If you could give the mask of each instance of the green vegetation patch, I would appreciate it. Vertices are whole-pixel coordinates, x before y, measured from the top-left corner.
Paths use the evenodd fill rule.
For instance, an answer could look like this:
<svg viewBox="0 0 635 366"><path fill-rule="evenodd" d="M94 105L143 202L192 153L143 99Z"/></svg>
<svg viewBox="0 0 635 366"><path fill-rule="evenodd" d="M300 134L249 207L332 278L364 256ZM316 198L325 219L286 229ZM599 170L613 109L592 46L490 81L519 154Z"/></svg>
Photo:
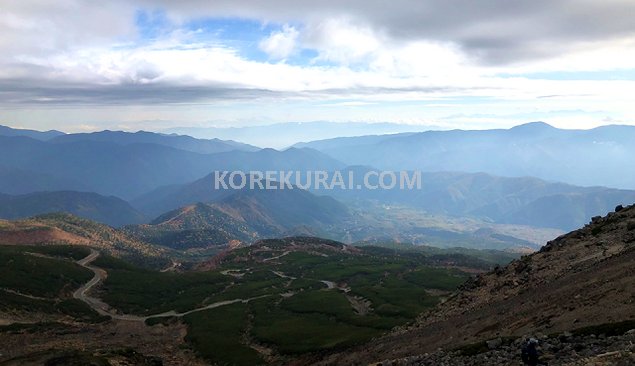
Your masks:
<svg viewBox="0 0 635 366"><path fill-rule="evenodd" d="M0 246L0 268L0 288L10 290L25 295L46 298L55 298L60 296L62 292L69 293L78 288L93 277L93 273L71 261L45 257L29 254L37 250L58 254L63 252L69 255L80 255L73 251L67 252L58 247L47 250L41 250L47 247L28 247L29 253L22 247Z"/></svg>
<svg viewBox="0 0 635 366"><path fill-rule="evenodd" d="M34 312L51 313L53 309L53 299L36 299L26 296L5 291L0 289L0 309L12 311Z"/></svg>
<svg viewBox="0 0 635 366"><path fill-rule="evenodd" d="M246 329L248 316L246 304L238 303L209 310L193 313L183 318L188 327L187 341L192 344L200 356L212 362L224 365L255 365L264 363L256 351L243 344L243 335Z"/></svg>
<svg viewBox="0 0 635 366"><path fill-rule="evenodd" d="M374 284L360 285L351 284L353 295L358 295L371 301L375 309L376 314L386 317L390 317L401 318L403 323L413 318L423 311L437 305L438 299L428 294L424 288L397 277L391 276L380 282Z"/></svg>
<svg viewBox="0 0 635 366"><path fill-rule="evenodd" d="M425 288L449 291L453 291L467 279L468 275L462 272L455 270L451 270L440 268L422 267L404 275L404 279L417 285Z"/></svg>
<svg viewBox="0 0 635 366"><path fill-rule="evenodd" d="M91 323L101 323L110 320L110 316L104 316L99 314L84 302L77 299L65 299L55 304L55 310L60 313L66 315L73 317L76 320Z"/></svg>
<svg viewBox="0 0 635 366"><path fill-rule="evenodd" d="M175 323L176 322L178 322L178 318L173 316L168 316L166 317L157 317L149 318L145 320L145 324L149 326L152 326L160 324L163 325L168 326Z"/></svg>
<svg viewBox="0 0 635 366"><path fill-rule="evenodd" d="M356 326L339 321L335 318L326 314L321 314L316 312L300 314L284 310L274 306L269 301L259 301L253 303L254 321L252 335L261 342L275 346L281 353L294 354L319 351L328 349L341 348L364 342L382 333L376 329Z"/></svg>
<svg viewBox="0 0 635 366"><path fill-rule="evenodd" d="M224 291L210 297L206 302L206 304L210 304L216 302L237 299L242 299L244 300L264 296L276 296L280 294L284 291L283 281L279 279L271 279L273 280L256 281L250 282L242 281L238 282L238 281Z"/></svg>
<svg viewBox="0 0 635 366"><path fill-rule="evenodd" d="M353 310L349 302L343 294L336 290L322 290L320 291L307 291L299 293L289 298L283 300L280 305L281 308L296 313L318 313L335 317L339 319L350 319L354 314Z"/></svg>
<svg viewBox="0 0 635 366"><path fill-rule="evenodd" d="M172 310L183 312L199 307L210 297L221 292L229 285L231 278L216 272L189 272L185 273L159 272L139 268L122 261L106 256L102 256L94 264L107 270L108 276L101 288L101 297L108 304L126 313L150 315Z"/></svg>
<svg viewBox="0 0 635 366"><path fill-rule="evenodd" d="M36 299L21 295L0 290L0 309L11 311L16 311L26 313L40 313L72 317L76 321L91 323L100 323L109 320L110 316L103 316L99 314L82 301L73 298L57 299Z"/></svg>
<svg viewBox="0 0 635 366"><path fill-rule="evenodd" d="M90 248L84 246L62 245L36 245L30 246L12 246L7 248L13 248L21 252L37 253L48 256L64 258L74 260L78 260L84 258L89 255L91 251Z"/></svg>

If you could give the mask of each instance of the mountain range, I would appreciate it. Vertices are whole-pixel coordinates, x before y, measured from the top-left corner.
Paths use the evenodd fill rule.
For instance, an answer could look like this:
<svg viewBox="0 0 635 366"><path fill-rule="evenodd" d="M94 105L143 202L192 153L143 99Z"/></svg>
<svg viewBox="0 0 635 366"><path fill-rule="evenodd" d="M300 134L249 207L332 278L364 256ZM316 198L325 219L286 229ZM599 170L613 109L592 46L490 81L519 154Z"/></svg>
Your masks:
<svg viewBox="0 0 635 366"><path fill-rule="evenodd" d="M22 136L44 141L52 139L52 138L64 135L66 133L59 131L55 130L45 131L39 131L27 129L18 129L0 125L0 136Z"/></svg>
<svg viewBox="0 0 635 366"><path fill-rule="evenodd" d="M105 132L93 134L70 134L43 141L23 136L0 136L0 187L8 186L11 194L29 193L34 184L29 182L29 178L37 180L37 190L82 190L129 199L165 185L189 182L204 176L215 170L296 170L301 169L328 170L337 169L344 166L336 160L314 150L293 148L283 151L269 149L257 150L253 146L218 140L198 140L185 136L162 135L151 133ZM26 182L24 189L17 179L21 175Z"/></svg>
<svg viewBox="0 0 635 366"><path fill-rule="evenodd" d="M198 139L188 136L172 134L168 135L142 131L133 133L118 131L112 131L106 130L99 132L87 133L65 134L54 137L48 140L55 143L65 143L83 141L105 142L114 143L122 145L139 144L154 144L171 147L177 149L204 154L208 154L238 150L239 151L256 151L260 148L230 140L221 140L216 138L210 139Z"/></svg>
<svg viewBox="0 0 635 366"><path fill-rule="evenodd" d="M582 225L592 217L608 211L619 204L628 204L635 201L635 190L624 190L601 187L581 187L568 184L552 182L530 177L509 178L479 173L437 172L421 173L421 189L402 189L398 186L392 189L350 189L314 190L319 194L326 194L345 202L360 200L370 200L387 204L400 204L423 210L429 213L447 215L458 217L474 217L499 223L515 224L571 230ZM377 184L376 178L380 171L372 168L356 166L344 169L342 174L345 186L348 187L349 170L356 177L361 177L371 172L377 173L369 179L371 184ZM412 176L413 172L407 172Z"/></svg>
<svg viewBox="0 0 635 366"><path fill-rule="evenodd" d="M323 152L349 165L365 165L384 170L420 170L428 172L446 171L483 172L499 176L518 177L530 176L552 181L557 181L584 186L604 186L629 189L635 188L635 146L632 142L635 138L635 126L610 125L587 130L567 130L555 128L543 122L533 122L509 129L432 131L401 135L348 137L297 144L296 147L309 147Z"/></svg>
<svg viewBox="0 0 635 366"><path fill-rule="evenodd" d="M472 227L470 232L449 233L443 228L441 238L468 236L470 244L489 223L569 230L619 204L627 204L635 200L635 191L598 186L582 187L569 184L576 181L604 181L609 186L619 186L633 178L632 127L610 126L589 130L560 130L543 123L532 123L507 130L410 132L390 135L351 137L305 143L285 150L263 149L233 141L143 132L106 131L80 134L47 133L3 128L0 134L0 191L4 204L0 214L6 218L19 218L48 212L65 211L115 226L146 223L153 218L200 203L212 205L240 222L249 222L246 229L237 229L221 241L284 234L319 234L348 242L360 240L377 241L380 237L425 244L433 232L436 243L439 228L411 218L410 228L403 222L389 223L380 216L400 220L386 211L393 206L407 207L424 214L474 219L481 223ZM352 189L273 191L236 192L214 188L214 171L343 171L353 171L358 182L366 172L387 169L423 170L421 189ZM560 183L524 175L558 176L568 183ZM342 220L354 206L356 220ZM346 167L345 162L366 164ZM212 238L221 237L210 232ZM229 227L240 227L230 222Z"/></svg>
<svg viewBox="0 0 635 366"><path fill-rule="evenodd" d="M296 122L280 123L258 126L230 127L177 127L168 129L163 132L188 135L200 138L213 138L230 139L245 142L259 146L283 149L297 143L346 136L359 136L383 134L409 133L440 129L440 126L429 126L393 123L373 123L353 122L343 123L322 121L314 122Z"/></svg>

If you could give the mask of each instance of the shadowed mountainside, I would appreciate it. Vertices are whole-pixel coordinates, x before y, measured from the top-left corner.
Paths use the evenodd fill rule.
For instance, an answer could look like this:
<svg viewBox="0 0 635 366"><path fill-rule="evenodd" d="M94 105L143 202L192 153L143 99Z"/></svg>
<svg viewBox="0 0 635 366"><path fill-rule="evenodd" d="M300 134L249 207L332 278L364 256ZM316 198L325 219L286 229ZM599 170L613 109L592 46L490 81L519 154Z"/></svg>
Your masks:
<svg viewBox="0 0 635 366"><path fill-rule="evenodd" d="M16 195L46 191L60 191L64 190L81 191L88 191L87 186L71 178L31 170L27 170L17 167L13 167L0 165L0 192L7 194Z"/></svg>
<svg viewBox="0 0 635 366"><path fill-rule="evenodd" d="M9 219L19 219L54 212L67 212L74 215L110 225L115 227L133 223L141 223L145 221L144 215L137 211L125 201L113 196L107 197L99 195L95 193L67 191L59 191L55 192L40 192L14 196L6 195L0 195L0 218Z"/></svg>

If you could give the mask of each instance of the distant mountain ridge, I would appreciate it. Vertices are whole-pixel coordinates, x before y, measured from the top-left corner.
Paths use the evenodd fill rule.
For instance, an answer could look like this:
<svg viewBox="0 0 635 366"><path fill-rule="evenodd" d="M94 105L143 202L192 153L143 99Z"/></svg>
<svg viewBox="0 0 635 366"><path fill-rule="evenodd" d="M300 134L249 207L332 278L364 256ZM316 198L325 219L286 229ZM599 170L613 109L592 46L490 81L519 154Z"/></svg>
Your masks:
<svg viewBox="0 0 635 366"><path fill-rule="evenodd" d="M381 135L386 134L409 133L441 129L441 127L429 125L428 126L394 123L335 122L321 121L312 122L290 122L256 126L234 127L181 127L169 128L163 132L189 135L201 138L215 138L230 139L245 142L259 146L277 148L285 148L303 141L309 141L346 136Z"/></svg>
<svg viewBox="0 0 635 366"><path fill-rule="evenodd" d="M27 218L33 216L57 212L66 212L81 217L116 227L133 223L141 223L145 221L145 217L126 202L114 196L107 197L89 192L59 191L55 192L40 192L14 196L0 194L0 218L13 220Z"/></svg>
<svg viewBox="0 0 635 366"><path fill-rule="evenodd" d="M381 190L362 189L358 190L335 189L315 192L330 195L345 202L351 200L368 199L388 204L401 204L424 210L429 213L464 217L479 217L499 223L516 224L571 230L582 225L592 217L607 211L620 204L635 202L635 190L624 190L601 187L582 187L529 177L510 178L481 173L437 172L425 173L421 174L421 189L399 189ZM358 166L345 168L343 175L345 184L348 184L348 171L352 171L357 180L368 172L380 172L376 169Z"/></svg>
<svg viewBox="0 0 635 366"><path fill-rule="evenodd" d="M418 169L426 172L445 171L482 172L501 176L514 177L530 176L584 186L594 186L598 185L616 188L635 189L635 183L635 135L635 126L610 125L587 130L566 130L553 127L543 122L533 122L509 129L430 131L403 135L372 137L365 136L316 141L295 146L314 148L350 165L367 165L386 170Z"/></svg>
<svg viewBox="0 0 635 366"><path fill-rule="evenodd" d="M111 142L123 145L138 144L155 144L172 147L178 149L204 154L208 154L231 151L256 151L260 148L230 140L224 141L216 138L212 139L197 139L189 136L172 134L168 135L142 131L134 132L114 131L106 130L101 132L85 133L67 134L54 137L50 141L56 143L64 143L82 141Z"/></svg>
<svg viewBox="0 0 635 366"><path fill-rule="evenodd" d="M39 131L27 129L19 129L13 128L6 126L0 125L0 136L21 136L33 138L39 140L45 141L60 136L64 135L66 133L59 131L55 130L43 131Z"/></svg>
<svg viewBox="0 0 635 366"><path fill-rule="evenodd" d="M290 149L283 151L268 149L253 151L228 151L211 154L203 154L154 143L135 143L125 144L108 141L99 141L85 140L62 142L42 141L20 136L12 137L0 136L0 165L10 169L24 171L25 175L49 177L52 187L40 186L37 190L59 190L63 188L54 182L64 180L78 183L66 189L80 189L129 199L162 186L190 182L216 170L332 170L341 167L341 163L317 151L308 149ZM24 191L14 193L30 193Z"/></svg>

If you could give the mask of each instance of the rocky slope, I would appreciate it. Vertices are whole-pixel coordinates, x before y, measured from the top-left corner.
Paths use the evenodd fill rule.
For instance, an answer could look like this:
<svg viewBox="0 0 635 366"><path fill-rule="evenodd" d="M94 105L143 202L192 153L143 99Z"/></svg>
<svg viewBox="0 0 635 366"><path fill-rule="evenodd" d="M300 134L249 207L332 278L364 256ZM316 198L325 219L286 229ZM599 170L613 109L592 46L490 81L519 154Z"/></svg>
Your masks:
<svg viewBox="0 0 635 366"><path fill-rule="evenodd" d="M596 217L586 226L549 242L538 252L514 261L509 265L471 279L454 295L435 309L422 315L415 325L394 332L352 352L331 356L325 363L351 364L389 359L402 359L418 355L420 364L425 364L423 354L440 350L447 351L484 341L498 339L515 339L529 335L544 334L559 334L581 328L619 322L633 322L635 318L635 222L635 205L626 208L618 207L604 218ZM606 350L599 346L597 355Z"/></svg>
<svg viewBox="0 0 635 366"><path fill-rule="evenodd" d="M541 362L545 362L549 365L584 366L592 365L597 366L622 365L626 366L635 364L635 330L630 330L623 334L610 336L590 334L578 335L568 332L555 336L545 336L539 337L539 349ZM387 364L397 366L426 366L449 365L465 366L496 365L504 366L520 364L522 344L525 338L518 338L512 341L503 343L503 339L497 339L484 344L486 348L478 352L465 350L447 351L440 350L435 352L393 360L384 361L377 364Z"/></svg>

